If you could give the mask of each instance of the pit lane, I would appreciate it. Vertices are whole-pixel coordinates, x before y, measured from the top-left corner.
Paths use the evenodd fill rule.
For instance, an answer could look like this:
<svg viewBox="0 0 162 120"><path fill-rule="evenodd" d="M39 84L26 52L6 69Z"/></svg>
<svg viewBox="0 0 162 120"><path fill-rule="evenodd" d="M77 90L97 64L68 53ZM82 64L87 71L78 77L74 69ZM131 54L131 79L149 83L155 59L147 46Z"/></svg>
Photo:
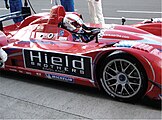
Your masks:
<svg viewBox="0 0 162 120"><path fill-rule="evenodd" d="M136 104L132 104L120 102L113 100L102 93L96 89L72 84L33 77L27 75L23 75L15 73L7 72L0 72L0 119L54 119L52 118L61 119L161 119L161 109L154 108L152 104L147 101L141 101ZM143 0L137 1L127 0L123 1L119 0L102 0L103 4L104 16L110 19L106 19L106 23L115 23L120 24L122 20L118 19L113 20L109 17L115 18L119 18L123 17L130 18L138 18L142 19L154 17L161 17L161 4L161 0L155 0L157 1L149 0ZM86 0L75 0L75 3L77 11L82 14L85 21L88 22L89 20L87 5ZM42 12L42 8L47 9L51 7L50 2L43 0L35 0L31 0L32 5L37 12ZM122 12L118 11L156 11L160 13L140 13ZM131 24L139 22L139 20L134 20L130 21L127 21L126 24ZM8 10L4 10L0 9L0 14L8 13ZM3 4L0 4L0 8L3 8ZM9 21L4 24L12 23Z"/></svg>

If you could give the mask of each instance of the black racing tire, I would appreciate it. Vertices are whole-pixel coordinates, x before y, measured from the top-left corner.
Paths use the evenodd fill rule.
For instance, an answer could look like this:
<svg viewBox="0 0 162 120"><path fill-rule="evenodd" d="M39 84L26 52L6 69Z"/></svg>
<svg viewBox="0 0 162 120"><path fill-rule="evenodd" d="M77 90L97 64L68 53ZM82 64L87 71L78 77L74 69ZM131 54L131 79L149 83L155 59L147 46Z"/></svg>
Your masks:
<svg viewBox="0 0 162 120"><path fill-rule="evenodd" d="M111 54L105 58L100 66L99 73L99 84L108 95L116 99L117 100L125 102L132 102L132 103L136 102L142 98L145 94L147 89L148 83L148 81L146 73L142 65L136 58L129 54L124 52L118 52L120 53Z"/></svg>

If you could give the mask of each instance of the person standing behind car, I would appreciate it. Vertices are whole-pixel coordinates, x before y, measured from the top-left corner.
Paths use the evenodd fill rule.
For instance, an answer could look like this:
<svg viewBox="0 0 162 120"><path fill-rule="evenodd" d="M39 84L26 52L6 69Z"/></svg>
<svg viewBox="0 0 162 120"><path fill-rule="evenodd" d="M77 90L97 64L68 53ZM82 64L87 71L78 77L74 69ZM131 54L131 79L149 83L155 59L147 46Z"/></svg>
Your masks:
<svg viewBox="0 0 162 120"><path fill-rule="evenodd" d="M88 0L88 5L89 13L91 17L91 22L98 24L98 23L102 24L106 24L105 23L102 11L102 5L101 0Z"/></svg>
<svg viewBox="0 0 162 120"><path fill-rule="evenodd" d="M60 0L61 4L64 8L66 12L74 12L74 0Z"/></svg>
<svg viewBox="0 0 162 120"><path fill-rule="evenodd" d="M22 1L21 0L9 0L9 5L8 5L8 0L4 0L5 1L5 5L8 10L10 8L10 12L12 13L12 12L22 11ZM21 16L20 17L13 18L14 23L21 22L23 20L23 17ZM9 6L10 5L10 6Z"/></svg>

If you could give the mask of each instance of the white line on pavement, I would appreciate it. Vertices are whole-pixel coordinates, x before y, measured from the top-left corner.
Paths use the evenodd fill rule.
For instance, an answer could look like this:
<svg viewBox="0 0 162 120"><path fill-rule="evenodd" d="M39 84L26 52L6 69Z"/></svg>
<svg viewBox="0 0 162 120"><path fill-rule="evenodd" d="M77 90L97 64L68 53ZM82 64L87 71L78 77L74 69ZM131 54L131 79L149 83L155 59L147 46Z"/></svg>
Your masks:
<svg viewBox="0 0 162 120"><path fill-rule="evenodd" d="M131 11L121 10L117 10L117 12L121 12L134 13L151 13L158 14L162 13L162 12L152 11Z"/></svg>
<svg viewBox="0 0 162 120"><path fill-rule="evenodd" d="M43 11L50 11L50 9L40 9Z"/></svg>
<svg viewBox="0 0 162 120"><path fill-rule="evenodd" d="M0 10L9 10L5 8L4 8L0 8Z"/></svg>
<svg viewBox="0 0 162 120"><path fill-rule="evenodd" d="M147 19L135 18L126 18L124 19L129 20L134 21L132 20L138 21L142 21ZM108 19L117 20L121 20L123 18L111 17L104 17L104 19Z"/></svg>

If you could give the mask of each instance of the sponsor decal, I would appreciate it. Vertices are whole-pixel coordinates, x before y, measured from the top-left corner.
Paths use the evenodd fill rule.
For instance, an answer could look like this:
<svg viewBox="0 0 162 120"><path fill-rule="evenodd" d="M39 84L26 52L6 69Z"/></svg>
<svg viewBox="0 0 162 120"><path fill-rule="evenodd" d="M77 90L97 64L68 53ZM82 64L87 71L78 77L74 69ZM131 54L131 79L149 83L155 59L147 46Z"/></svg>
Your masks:
<svg viewBox="0 0 162 120"><path fill-rule="evenodd" d="M23 71L21 70L17 71L20 73L23 73Z"/></svg>
<svg viewBox="0 0 162 120"><path fill-rule="evenodd" d="M71 75L85 78L90 79L92 79L92 73L91 58L89 57L83 56L79 56L67 54L56 53L50 52L41 51L29 50L25 50L24 48L23 52L25 64L26 68L30 68L35 69L47 71L59 73Z"/></svg>
<svg viewBox="0 0 162 120"><path fill-rule="evenodd" d="M31 72L27 72L24 74L32 75L32 73Z"/></svg>
<svg viewBox="0 0 162 120"><path fill-rule="evenodd" d="M48 44L52 45L56 43L52 41L37 40L33 40L32 38L31 42L35 43L48 45Z"/></svg>
<svg viewBox="0 0 162 120"><path fill-rule="evenodd" d="M53 33L49 33L47 38L51 39L55 36L54 35Z"/></svg>
<svg viewBox="0 0 162 120"><path fill-rule="evenodd" d="M59 35L60 36L64 36L64 30L60 30Z"/></svg>
<svg viewBox="0 0 162 120"><path fill-rule="evenodd" d="M135 41L130 41L126 40L128 41L120 41L120 42L113 45L113 46L118 47L128 47L129 48L134 46L140 43Z"/></svg>
<svg viewBox="0 0 162 120"><path fill-rule="evenodd" d="M49 79L59 80L69 82L73 82L73 79L68 77L62 76L51 74L46 74L46 77Z"/></svg>
<svg viewBox="0 0 162 120"><path fill-rule="evenodd" d="M59 37L58 40L63 41L67 41L67 37Z"/></svg>
<svg viewBox="0 0 162 120"><path fill-rule="evenodd" d="M36 73L37 76L42 76L42 74L40 73Z"/></svg>
<svg viewBox="0 0 162 120"><path fill-rule="evenodd" d="M99 39L100 38L104 36L111 37L116 37L120 38L129 39L129 36L119 34L115 34L114 32L114 34L110 33L104 33L110 29L114 29L112 28L114 27L107 29L101 29L100 33L98 35Z"/></svg>
<svg viewBox="0 0 162 120"><path fill-rule="evenodd" d="M11 71L17 72L17 70L15 69L8 69Z"/></svg>
<svg viewBox="0 0 162 120"><path fill-rule="evenodd" d="M117 34L104 34L104 36L115 37L124 38L125 39L129 39L129 36Z"/></svg>

